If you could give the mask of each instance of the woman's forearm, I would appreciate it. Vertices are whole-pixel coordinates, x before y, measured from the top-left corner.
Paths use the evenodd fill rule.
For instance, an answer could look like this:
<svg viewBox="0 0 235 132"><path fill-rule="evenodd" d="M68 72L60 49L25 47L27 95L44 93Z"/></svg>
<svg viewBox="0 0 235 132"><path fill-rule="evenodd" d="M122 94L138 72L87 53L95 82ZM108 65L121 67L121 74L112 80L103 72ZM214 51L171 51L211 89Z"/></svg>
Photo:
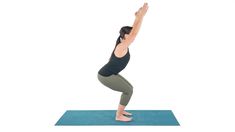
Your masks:
<svg viewBox="0 0 235 132"><path fill-rule="evenodd" d="M135 19L134 24L133 22L132 30L130 34L134 35L135 37L137 35L139 31L143 20L143 16L137 16Z"/></svg>
<svg viewBox="0 0 235 132"><path fill-rule="evenodd" d="M135 14L136 17L134 23L132 27L132 30L130 34L133 34L131 35L136 36L137 35L139 31L144 17L148 9L148 5L149 4L145 3L144 4Z"/></svg>

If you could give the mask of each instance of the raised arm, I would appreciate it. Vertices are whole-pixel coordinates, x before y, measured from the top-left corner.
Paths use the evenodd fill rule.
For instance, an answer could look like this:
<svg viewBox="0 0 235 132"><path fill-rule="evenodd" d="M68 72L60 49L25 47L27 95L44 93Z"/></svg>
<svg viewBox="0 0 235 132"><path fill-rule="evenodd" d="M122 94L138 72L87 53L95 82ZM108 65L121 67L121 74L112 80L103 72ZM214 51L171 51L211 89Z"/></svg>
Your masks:
<svg viewBox="0 0 235 132"><path fill-rule="evenodd" d="M148 9L148 5L149 4L145 3L144 4L135 14L136 17L132 27L133 27L131 33L130 31L130 36L136 37L138 33L142 23L143 18L145 15Z"/></svg>
<svg viewBox="0 0 235 132"><path fill-rule="evenodd" d="M127 35L127 36L122 42L120 45L122 48L122 49L126 49L135 39L139 31L144 17L148 9L148 5L147 3L143 3L145 4L140 8L139 9L135 14L136 18L135 16L135 20L133 24L132 29L129 35Z"/></svg>

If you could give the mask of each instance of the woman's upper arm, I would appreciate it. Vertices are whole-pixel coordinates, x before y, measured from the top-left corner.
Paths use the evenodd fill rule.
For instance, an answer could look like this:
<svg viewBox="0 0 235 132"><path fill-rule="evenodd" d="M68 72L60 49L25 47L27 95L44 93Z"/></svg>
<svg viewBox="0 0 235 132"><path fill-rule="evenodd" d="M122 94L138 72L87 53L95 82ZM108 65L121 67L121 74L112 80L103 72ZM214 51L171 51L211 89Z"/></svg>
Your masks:
<svg viewBox="0 0 235 132"><path fill-rule="evenodd" d="M131 34L121 42L120 47L121 48L124 50L124 49L128 48L131 43L135 40L136 35L132 34Z"/></svg>

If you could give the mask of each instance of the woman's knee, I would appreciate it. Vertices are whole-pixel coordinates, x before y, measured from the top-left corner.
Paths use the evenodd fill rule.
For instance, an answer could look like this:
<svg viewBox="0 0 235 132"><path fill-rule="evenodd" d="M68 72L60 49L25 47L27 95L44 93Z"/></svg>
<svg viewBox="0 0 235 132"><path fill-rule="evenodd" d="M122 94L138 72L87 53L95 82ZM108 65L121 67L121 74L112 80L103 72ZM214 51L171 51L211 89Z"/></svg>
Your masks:
<svg viewBox="0 0 235 132"><path fill-rule="evenodd" d="M133 94L133 88L132 87L128 87L125 92L126 94L131 95Z"/></svg>

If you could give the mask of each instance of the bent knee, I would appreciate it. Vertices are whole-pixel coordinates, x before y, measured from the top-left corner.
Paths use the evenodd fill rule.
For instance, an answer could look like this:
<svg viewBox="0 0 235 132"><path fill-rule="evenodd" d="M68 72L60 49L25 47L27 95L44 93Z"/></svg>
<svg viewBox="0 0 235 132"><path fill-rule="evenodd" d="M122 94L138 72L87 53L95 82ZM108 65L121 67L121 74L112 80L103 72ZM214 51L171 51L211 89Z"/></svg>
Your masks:
<svg viewBox="0 0 235 132"><path fill-rule="evenodd" d="M132 87L128 87L126 91L123 93L130 95L134 94L133 93L133 88Z"/></svg>

